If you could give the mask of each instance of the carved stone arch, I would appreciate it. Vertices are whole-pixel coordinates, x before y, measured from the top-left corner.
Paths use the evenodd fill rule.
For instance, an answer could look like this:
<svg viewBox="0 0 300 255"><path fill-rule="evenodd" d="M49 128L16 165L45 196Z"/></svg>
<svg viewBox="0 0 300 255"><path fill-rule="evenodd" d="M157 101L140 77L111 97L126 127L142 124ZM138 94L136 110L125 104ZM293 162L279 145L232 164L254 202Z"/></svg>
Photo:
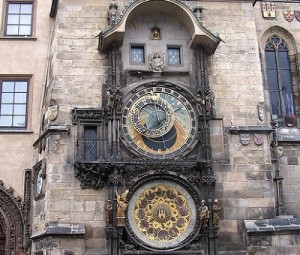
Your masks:
<svg viewBox="0 0 300 255"><path fill-rule="evenodd" d="M4 234L5 234L5 255L25 254L24 251L24 244L25 240L26 226L23 211L23 207L21 198L14 195L14 190L11 188L6 188L1 180L0 185L0 224Z"/></svg>
<svg viewBox="0 0 300 255"><path fill-rule="evenodd" d="M263 52L264 51L266 43L269 37L276 34L284 39L287 45L289 51L289 55L292 56L294 56L297 52L297 47L296 42L294 39L293 35L290 33L285 29L279 26L273 26L265 31L261 38L260 43L260 48Z"/></svg>
<svg viewBox="0 0 300 255"><path fill-rule="evenodd" d="M101 51L106 51L114 42L118 45L122 45L124 37L126 25L128 22L136 17L141 15L144 13L155 13L155 12L159 13L163 12L175 18L185 25L189 32L191 40L190 48L199 46L203 46L208 53L212 54L216 49L221 40L219 36L214 34L202 25L197 19L190 8L185 4L181 1L177 0L161 1L163 0L138 0L140 1L135 1L129 6L125 9L124 13L114 26L101 32L99 35L99 42L98 49Z"/></svg>

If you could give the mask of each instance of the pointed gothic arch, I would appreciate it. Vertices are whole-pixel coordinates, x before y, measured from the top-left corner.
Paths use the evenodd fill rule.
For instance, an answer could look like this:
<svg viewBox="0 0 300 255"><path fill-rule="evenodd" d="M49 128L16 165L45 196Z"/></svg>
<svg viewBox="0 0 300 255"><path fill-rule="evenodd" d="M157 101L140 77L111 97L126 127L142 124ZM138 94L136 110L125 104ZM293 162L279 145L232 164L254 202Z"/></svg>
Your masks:
<svg viewBox="0 0 300 255"><path fill-rule="evenodd" d="M1 236L0 245L0 250L1 254L6 255L19 255L26 254L26 247L28 246L29 236L29 228L28 215L30 206L29 205L29 201L30 197L29 194L30 190L29 188L31 177L31 171L26 171L25 176L25 198L23 202L20 196L15 196L14 191L11 187L7 188L3 181L0 179L0 238Z"/></svg>

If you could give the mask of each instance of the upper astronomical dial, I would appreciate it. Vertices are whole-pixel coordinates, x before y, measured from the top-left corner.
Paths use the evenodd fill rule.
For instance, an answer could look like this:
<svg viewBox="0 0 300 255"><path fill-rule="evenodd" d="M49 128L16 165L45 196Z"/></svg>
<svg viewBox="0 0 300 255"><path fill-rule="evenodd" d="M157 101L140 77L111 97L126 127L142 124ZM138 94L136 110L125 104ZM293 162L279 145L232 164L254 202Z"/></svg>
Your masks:
<svg viewBox="0 0 300 255"><path fill-rule="evenodd" d="M157 138L162 136L168 133L171 129L174 123L174 112L172 106L165 100L159 97L153 93L148 94L150 95L146 95L137 100L133 105L130 112L132 125L133 125L137 132L146 137L153 138Z"/></svg>
<svg viewBox="0 0 300 255"><path fill-rule="evenodd" d="M196 114L194 109L186 96L176 91L174 85L174 89L162 87L151 87L142 89L135 93L126 103L123 111L122 122L122 129L125 139L130 144L129 149L150 158L173 158L179 155L184 155L193 146L195 139L197 127Z"/></svg>

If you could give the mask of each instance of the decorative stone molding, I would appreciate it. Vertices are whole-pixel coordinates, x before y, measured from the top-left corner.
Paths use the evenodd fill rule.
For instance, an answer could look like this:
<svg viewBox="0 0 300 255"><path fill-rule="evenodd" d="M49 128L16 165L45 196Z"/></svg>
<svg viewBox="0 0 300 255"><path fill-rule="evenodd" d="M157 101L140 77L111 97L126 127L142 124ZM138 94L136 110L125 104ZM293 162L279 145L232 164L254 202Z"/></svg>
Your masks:
<svg viewBox="0 0 300 255"><path fill-rule="evenodd" d="M43 232L33 236L30 238L34 241L50 236L53 237L61 236L64 237L83 238L85 235L85 225L83 224L66 223L52 222L48 222L45 227Z"/></svg>
<svg viewBox="0 0 300 255"><path fill-rule="evenodd" d="M176 12L176 18L180 18L185 25L190 28L190 32L192 40L190 46L195 47L202 45L209 54L213 54L221 40L219 36L214 34L206 28L203 25L194 14L192 10L184 3L182 1L174 0L165 1L155 0L137 0L139 1L134 1L125 9L120 17L116 22L114 26L104 30L101 30L98 35L99 39L98 50L104 52L108 50L112 43L117 43L118 45L122 45L124 37L126 24L130 18L138 13L141 15L144 11L148 11L150 9L154 11L167 13L173 17Z"/></svg>
<svg viewBox="0 0 300 255"><path fill-rule="evenodd" d="M228 132L232 134L249 133L261 133L268 134L272 133L273 129L269 127L265 126L229 126L228 128Z"/></svg>
<svg viewBox="0 0 300 255"><path fill-rule="evenodd" d="M70 127L62 125L63 126L57 125L58 126L51 125L47 125L44 130L39 137L33 144L34 147L36 147L45 139L51 135L60 133L61 134L69 134Z"/></svg>
<svg viewBox="0 0 300 255"><path fill-rule="evenodd" d="M1 179L0 182L0 224L6 238L5 249L5 255L18 254L25 254L26 250L29 246L29 224L30 196L30 190L26 190L30 188L31 175L31 171L26 170L25 177L25 201L23 202L21 198L14 195L14 191L10 186L9 188L5 187L4 183Z"/></svg>
<svg viewBox="0 0 300 255"><path fill-rule="evenodd" d="M72 117L72 123L75 125L82 122L86 122L90 121L97 122L103 121L105 117L105 110L102 108L84 108L78 109L80 108L75 108L71 111Z"/></svg>

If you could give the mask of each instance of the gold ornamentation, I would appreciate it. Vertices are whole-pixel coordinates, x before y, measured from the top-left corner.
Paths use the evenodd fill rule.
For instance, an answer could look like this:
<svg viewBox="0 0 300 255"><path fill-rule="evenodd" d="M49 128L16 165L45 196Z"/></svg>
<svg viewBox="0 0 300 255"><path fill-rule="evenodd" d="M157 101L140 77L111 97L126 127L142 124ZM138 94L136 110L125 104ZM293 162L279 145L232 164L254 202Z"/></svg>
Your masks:
<svg viewBox="0 0 300 255"><path fill-rule="evenodd" d="M116 216L117 222L117 226L121 226L121 227L125 226L125 213L127 209L127 205L126 201L129 190L126 190L120 195L117 190L116 192L117 202L117 212Z"/></svg>
<svg viewBox="0 0 300 255"><path fill-rule="evenodd" d="M189 202L185 196L185 195L173 187L166 185L160 185L151 187L142 192L135 202L134 211L134 220L139 231L149 240L161 242L170 241L182 235L186 230L190 223L191 215L191 208Z"/></svg>

